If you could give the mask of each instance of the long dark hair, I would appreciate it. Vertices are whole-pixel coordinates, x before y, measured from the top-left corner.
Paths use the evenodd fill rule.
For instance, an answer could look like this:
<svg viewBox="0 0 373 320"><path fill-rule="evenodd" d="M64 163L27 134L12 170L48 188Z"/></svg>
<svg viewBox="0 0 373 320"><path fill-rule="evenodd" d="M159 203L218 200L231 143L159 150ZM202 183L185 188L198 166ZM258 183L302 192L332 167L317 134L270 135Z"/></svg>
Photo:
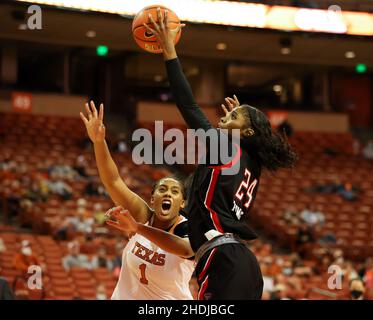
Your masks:
<svg viewBox="0 0 373 320"><path fill-rule="evenodd" d="M298 158L297 154L294 151L288 141L286 136L278 133L272 130L270 123L266 115L259 110L251 106L245 104L240 106L245 117L247 117L251 127L254 131L254 136L246 137L243 141L247 143L249 149L253 150L258 157L262 167L273 172L280 168L293 168Z"/></svg>

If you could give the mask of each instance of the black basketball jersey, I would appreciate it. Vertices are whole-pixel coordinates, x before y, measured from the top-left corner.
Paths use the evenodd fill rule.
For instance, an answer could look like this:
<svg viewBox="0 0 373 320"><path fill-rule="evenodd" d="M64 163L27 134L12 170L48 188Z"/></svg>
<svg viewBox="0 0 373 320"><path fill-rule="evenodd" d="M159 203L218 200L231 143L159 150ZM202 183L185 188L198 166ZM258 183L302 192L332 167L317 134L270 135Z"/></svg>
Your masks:
<svg viewBox="0 0 373 320"><path fill-rule="evenodd" d="M213 165L205 164L200 164L195 171L188 195L186 211L188 215L189 237L193 250L196 251L207 240L205 233L210 230L216 230L222 233L234 233L244 239L249 240L256 239L256 235L243 220L253 206L259 183L261 168L256 154L245 141L241 140L240 146L231 141L231 148L234 152L230 163ZM166 61L167 71L172 91L179 109L189 127L194 129L215 130L221 134L218 129L214 129L196 103L189 85L183 73L178 59ZM222 172L235 165L238 173L226 175Z"/></svg>
<svg viewBox="0 0 373 320"><path fill-rule="evenodd" d="M260 172L260 168L255 158L251 157L242 147L237 153L237 157L241 158L234 164L239 166L239 172L234 175L223 175L225 169L220 166L213 166L199 165L196 170L188 196L186 212L188 213L189 227L189 236L193 250L197 250L207 239L204 234L211 229L217 230L222 233L234 233L247 240L251 240L256 238L256 234L251 230L243 220L248 213L252 206L258 189Z"/></svg>

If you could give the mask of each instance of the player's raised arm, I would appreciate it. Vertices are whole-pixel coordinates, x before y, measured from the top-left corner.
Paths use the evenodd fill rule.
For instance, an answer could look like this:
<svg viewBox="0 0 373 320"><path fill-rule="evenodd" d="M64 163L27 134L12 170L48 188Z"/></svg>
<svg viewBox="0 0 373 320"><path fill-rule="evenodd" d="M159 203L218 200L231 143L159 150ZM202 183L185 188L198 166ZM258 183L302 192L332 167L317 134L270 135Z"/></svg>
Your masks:
<svg viewBox="0 0 373 320"><path fill-rule="evenodd" d="M190 128L195 129L201 128L205 130L211 129L212 126L195 101L191 88L184 74L180 63L178 59L174 43L174 39L181 28L186 25L181 24L174 29L170 29L168 24L167 9L163 17L159 8L157 9L158 19L158 23L154 21L153 17L150 15L149 17L154 27L152 28L144 24L148 31L154 34L163 50L163 54L165 62L170 85L178 107L184 119Z"/></svg>
<svg viewBox="0 0 373 320"><path fill-rule="evenodd" d="M156 228L136 222L128 211L121 207L110 209L106 214L110 219L106 221L107 224L121 231L128 233L136 233L141 235L149 240L158 246L163 250L181 257L184 258L189 258L194 256L194 253L190 245L188 238L183 238L160 229Z"/></svg>
<svg viewBox="0 0 373 320"><path fill-rule="evenodd" d="M98 112L92 100L90 104L86 103L85 108L86 108L87 116L85 116L81 111L80 116L86 127L89 137L93 143L96 161L101 180L106 188L115 204L127 207L131 212L136 221L143 223L149 220L151 213L150 209L143 199L129 189L120 176L116 165L112 158L105 139L105 128L103 122L104 108L102 103Z"/></svg>

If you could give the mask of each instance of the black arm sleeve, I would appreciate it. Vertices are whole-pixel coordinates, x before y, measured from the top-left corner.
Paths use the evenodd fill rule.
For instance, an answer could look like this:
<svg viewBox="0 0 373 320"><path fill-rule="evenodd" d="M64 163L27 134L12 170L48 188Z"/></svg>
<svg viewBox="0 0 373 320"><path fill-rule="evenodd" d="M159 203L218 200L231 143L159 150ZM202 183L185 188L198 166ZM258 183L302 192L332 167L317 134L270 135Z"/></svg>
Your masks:
<svg viewBox="0 0 373 320"><path fill-rule="evenodd" d="M196 130L200 128L207 130L213 128L211 124L195 101L192 91L188 82L182 70L182 68L178 58L174 58L176 59L169 60L165 62L171 89L172 92L176 101L176 104L188 126L191 128Z"/></svg>

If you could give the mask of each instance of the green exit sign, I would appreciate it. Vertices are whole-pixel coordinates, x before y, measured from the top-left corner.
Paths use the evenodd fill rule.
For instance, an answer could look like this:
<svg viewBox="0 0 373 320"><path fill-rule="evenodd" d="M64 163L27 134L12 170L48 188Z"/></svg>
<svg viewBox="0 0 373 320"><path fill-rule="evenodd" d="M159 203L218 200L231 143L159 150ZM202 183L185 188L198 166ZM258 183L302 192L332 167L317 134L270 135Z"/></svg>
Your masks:
<svg viewBox="0 0 373 320"><path fill-rule="evenodd" d="M96 52L98 56L106 56L108 54L108 50L109 51L107 46L103 45L99 45L98 47L97 45Z"/></svg>
<svg viewBox="0 0 373 320"><path fill-rule="evenodd" d="M357 73L365 73L367 70L367 66L364 64L361 63L357 64L355 68Z"/></svg>

